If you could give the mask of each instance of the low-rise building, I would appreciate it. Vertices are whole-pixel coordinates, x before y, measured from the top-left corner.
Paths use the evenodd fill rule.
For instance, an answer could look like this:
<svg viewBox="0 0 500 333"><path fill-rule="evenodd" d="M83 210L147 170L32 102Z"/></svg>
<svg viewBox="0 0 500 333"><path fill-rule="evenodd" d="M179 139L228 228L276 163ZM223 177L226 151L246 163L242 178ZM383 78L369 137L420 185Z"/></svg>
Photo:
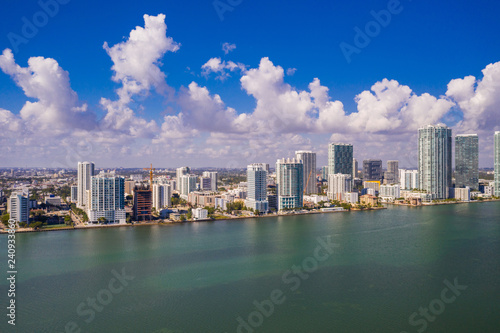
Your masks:
<svg viewBox="0 0 500 333"><path fill-rule="evenodd" d="M344 193L342 200L342 201L353 204L358 203L359 199L359 195L358 192L347 192L349 193Z"/></svg>
<svg viewBox="0 0 500 333"><path fill-rule="evenodd" d="M328 197L326 196L319 195L315 194L310 194L312 195L307 195L303 196L304 203L305 202L310 202L316 204L317 204L320 202L328 201Z"/></svg>
<svg viewBox="0 0 500 333"><path fill-rule="evenodd" d="M61 198L60 196L56 196L52 194L48 196L45 196L45 204L48 205L57 206L61 206Z"/></svg>
<svg viewBox="0 0 500 333"><path fill-rule="evenodd" d="M375 196L368 194L364 195L363 194L360 198L360 203L366 205L370 205L373 207L378 205L378 198Z"/></svg>
<svg viewBox="0 0 500 333"><path fill-rule="evenodd" d="M454 198L459 201L470 201L471 197L471 192L469 187L464 187L466 188L455 188L454 191Z"/></svg>
<svg viewBox="0 0 500 333"><path fill-rule="evenodd" d="M208 210L206 209L200 208L196 208L192 210L192 215L194 220L201 220L208 219Z"/></svg>
<svg viewBox="0 0 500 333"><path fill-rule="evenodd" d="M192 205L195 206L200 206L204 207L206 206L211 207L215 207L215 199L219 197L221 197L216 194L216 192L206 191L195 191L188 194L187 202Z"/></svg>

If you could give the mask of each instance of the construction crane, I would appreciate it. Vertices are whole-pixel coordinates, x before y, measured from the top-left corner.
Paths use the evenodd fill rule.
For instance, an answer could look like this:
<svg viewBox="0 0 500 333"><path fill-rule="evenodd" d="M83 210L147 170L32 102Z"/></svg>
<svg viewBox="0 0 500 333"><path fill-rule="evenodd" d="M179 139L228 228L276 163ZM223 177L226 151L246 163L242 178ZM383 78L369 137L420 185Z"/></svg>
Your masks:
<svg viewBox="0 0 500 333"><path fill-rule="evenodd" d="M311 170L308 176L308 178L306 184L304 188L304 191L303 193L305 196L306 192L310 178L313 170Z"/></svg>
<svg viewBox="0 0 500 333"><path fill-rule="evenodd" d="M150 189L152 192L153 178L153 171L157 170L151 166L153 165L151 164L150 168L145 168L142 170L148 170L150 175Z"/></svg>

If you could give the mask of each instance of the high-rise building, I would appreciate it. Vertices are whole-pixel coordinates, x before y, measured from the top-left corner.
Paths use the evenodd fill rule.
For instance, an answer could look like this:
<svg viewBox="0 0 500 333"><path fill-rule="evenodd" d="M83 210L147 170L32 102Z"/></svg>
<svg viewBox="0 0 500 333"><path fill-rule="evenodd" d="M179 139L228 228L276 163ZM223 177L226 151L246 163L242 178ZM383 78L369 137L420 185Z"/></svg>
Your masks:
<svg viewBox="0 0 500 333"><path fill-rule="evenodd" d="M10 215L10 219L12 219L18 222L22 222L29 223L29 191L20 191L18 192L13 192L9 198L8 205L8 211Z"/></svg>
<svg viewBox="0 0 500 333"><path fill-rule="evenodd" d="M358 162L354 157L353 160L353 168L352 179L357 178L358 174Z"/></svg>
<svg viewBox="0 0 500 333"><path fill-rule="evenodd" d="M495 196L500 197L500 131L496 131L494 137L494 190Z"/></svg>
<svg viewBox="0 0 500 333"><path fill-rule="evenodd" d="M162 209L163 208L170 207L171 205L171 196L172 198L171 186L167 184L154 184L152 187L152 207L156 209L158 211Z"/></svg>
<svg viewBox="0 0 500 333"><path fill-rule="evenodd" d="M206 190L217 191L217 190L218 172L209 171L205 171L202 175L204 177L210 178L210 188Z"/></svg>
<svg viewBox="0 0 500 333"><path fill-rule="evenodd" d="M382 161L380 160L373 159L363 160L363 180L368 181L381 181L383 177L382 168Z"/></svg>
<svg viewBox="0 0 500 333"><path fill-rule="evenodd" d="M136 186L134 189L134 203L133 210L134 220L138 221L139 220L150 220L152 216L151 214L152 208L152 191L145 187L140 187Z"/></svg>
<svg viewBox="0 0 500 333"><path fill-rule="evenodd" d="M408 190L417 189L419 188L419 183L418 170L399 169L399 179L400 189L404 189Z"/></svg>
<svg viewBox="0 0 500 333"><path fill-rule="evenodd" d="M353 144L334 143L330 143L328 151L328 160L329 174L352 174L353 166Z"/></svg>
<svg viewBox="0 0 500 333"><path fill-rule="evenodd" d="M180 167L176 169L176 190L180 192L181 192L181 178L182 176L190 173L190 168L188 167Z"/></svg>
<svg viewBox="0 0 500 333"><path fill-rule="evenodd" d="M295 208L303 206L303 163L295 158L289 159L278 159L276 165L276 175L278 202L278 210L281 210L285 208Z"/></svg>
<svg viewBox="0 0 500 333"><path fill-rule="evenodd" d="M468 187L472 190L479 190L479 173L478 169L479 163L479 159L478 134L468 134L466 135L457 135L455 138L455 188L463 188Z"/></svg>
<svg viewBox="0 0 500 333"><path fill-rule="evenodd" d="M125 193L132 196L134 188L136 184L136 182L132 180L129 180L125 181Z"/></svg>
<svg viewBox="0 0 500 333"><path fill-rule="evenodd" d="M444 125L429 125L419 129L418 154L419 189L423 190L430 194L435 199L444 199L449 198L449 194L452 183L451 179L452 173L452 130Z"/></svg>
<svg viewBox="0 0 500 333"><path fill-rule="evenodd" d="M303 186L306 194L312 194L318 192L316 178L316 153L311 151L295 151L295 158L302 161L303 165Z"/></svg>
<svg viewBox="0 0 500 333"><path fill-rule="evenodd" d="M399 164L397 160L391 160L387 161L387 172L384 173L384 183L387 184L395 184L399 182L399 168L398 164Z"/></svg>
<svg viewBox="0 0 500 333"><path fill-rule="evenodd" d="M267 172L264 163L255 163L247 166L247 198L245 202L246 206L255 210L259 210L261 212L266 212L269 210L269 206L267 198Z"/></svg>
<svg viewBox="0 0 500 333"><path fill-rule="evenodd" d="M328 166L323 166L321 169L321 173L322 181L326 181L328 180L328 176L329 168Z"/></svg>
<svg viewBox="0 0 500 333"><path fill-rule="evenodd" d="M212 185L211 179L210 177L206 177L202 176L201 178L200 176L200 189L203 191L211 191Z"/></svg>
<svg viewBox="0 0 500 333"><path fill-rule="evenodd" d="M180 176L180 194L186 199L188 194L196 190L196 183L198 178L196 175L192 174L186 174L188 175L184 175Z"/></svg>
<svg viewBox="0 0 500 333"><path fill-rule="evenodd" d="M352 191L352 174L329 174L328 183L328 189L327 196L329 200L342 200L344 194Z"/></svg>
<svg viewBox="0 0 500 333"><path fill-rule="evenodd" d="M98 223L101 219L105 219L109 223L126 223L125 201L124 178L122 177L105 174L100 174L91 178L90 195L90 201L87 206L87 213L90 223Z"/></svg>
<svg viewBox="0 0 500 333"><path fill-rule="evenodd" d="M77 203L78 199L78 186L71 186L70 193L70 199L72 203Z"/></svg>
<svg viewBox="0 0 500 333"><path fill-rule="evenodd" d="M91 179L95 174L95 166L93 162L78 162L77 179L78 192L77 203L77 207L82 208L89 209L86 207L88 199L87 191L90 190L91 183Z"/></svg>

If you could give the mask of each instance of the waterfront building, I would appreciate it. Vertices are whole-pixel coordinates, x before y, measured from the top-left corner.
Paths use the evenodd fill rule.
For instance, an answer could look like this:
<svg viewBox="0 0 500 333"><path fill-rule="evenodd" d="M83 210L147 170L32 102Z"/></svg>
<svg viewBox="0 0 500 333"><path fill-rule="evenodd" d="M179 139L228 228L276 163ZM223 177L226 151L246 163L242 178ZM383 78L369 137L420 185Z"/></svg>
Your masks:
<svg viewBox="0 0 500 333"><path fill-rule="evenodd" d="M190 168L188 167L180 167L176 169L176 187L175 189L180 192L181 192L182 185L181 184L181 177L185 175L190 173Z"/></svg>
<svg viewBox="0 0 500 333"><path fill-rule="evenodd" d="M419 129L418 148L418 160L419 184L418 188L425 191L433 196L433 199L445 199L449 197L449 190L452 185L452 130L444 125L429 125Z"/></svg>
<svg viewBox="0 0 500 333"><path fill-rule="evenodd" d="M466 188L455 188L454 191L454 198L459 201L470 201L471 197L471 189L468 187L464 187Z"/></svg>
<svg viewBox="0 0 500 333"><path fill-rule="evenodd" d="M267 194L267 198L268 204L269 209L272 210L270 209L278 210L277 195L275 194Z"/></svg>
<svg viewBox="0 0 500 333"><path fill-rule="evenodd" d="M192 209L192 216L194 220L199 220L208 219L208 210L203 208L196 208Z"/></svg>
<svg viewBox="0 0 500 333"><path fill-rule="evenodd" d="M329 200L336 200L341 201L344 194L352 191L352 174L351 173L347 174L329 174L327 196Z"/></svg>
<svg viewBox="0 0 500 333"><path fill-rule="evenodd" d="M360 198L360 203L365 205L369 205L373 207L379 206L378 205L378 199L376 196L369 194L365 194L367 195L362 195Z"/></svg>
<svg viewBox="0 0 500 333"><path fill-rule="evenodd" d="M382 168L382 160L370 159L363 161L363 180L368 181L381 181L383 177Z"/></svg>
<svg viewBox="0 0 500 333"><path fill-rule="evenodd" d="M316 177L316 153L311 151L296 151L295 156L297 160L301 160L303 164L303 186L305 194L313 194L318 192Z"/></svg>
<svg viewBox="0 0 500 333"><path fill-rule="evenodd" d="M125 178L106 174L100 174L91 178L90 195L89 204L87 208L87 214L90 223L99 223L103 217L108 223L126 223L125 201L124 180Z"/></svg>
<svg viewBox="0 0 500 333"><path fill-rule="evenodd" d="M318 204L318 203L323 201L324 202L328 201L328 197L326 196L314 194L310 194L312 195L305 195L303 198L304 202L309 202L314 204Z"/></svg>
<svg viewBox="0 0 500 333"><path fill-rule="evenodd" d="M400 190L400 185L398 184L395 184L391 185L381 185L380 188L379 197L385 202L391 202L395 200L396 199L401 197Z"/></svg>
<svg viewBox="0 0 500 333"><path fill-rule="evenodd" d="M344 193L343 198L342 200L348 203L354 204L358 203L359 199L359 195L358 192L347 192L349 193Z"/></svg>
<svg viewBox="0 0 500 333"><path fill-rule="evenodd" d="M329 174L352 174L353 166L353 144L334 143L330 143L328 149L328 160Z"/></svg>
<svg viewBox="0 0 500 333"><path fill-rule="evenodd" d="M168 184L153 184L152 189L152 208L156 208L156 211L160 211L162 208L171 207L171 199L172 195L171 186Z"/></svg>
<svg viewBox="0 0 500 333"><path fill-rule="evenodd" d="M269 204L267 198L267 175L266 166L262 163L255 163L247 166L247 198L245 202L245 206L252 209L257 210L260 212L267 212L269 209Z"/></svg>
<svg viewBox="0 0 500 333"><path fill-rule="evenodd" d="M206 171L202 173L202 177L206 177L210 179L210 188L206 188L206 190L217 191L218 173L219 172L210 171ZM202 189L204 189L203 187Z"/></svg>
<svg viewBox="0 0 500 333"><path fill-rule="evenodd" d="M496 197L500 197L500 131L496 131L494 137L494 192Z"/></svg>
<svg viewBox="0 0 500 333"><path fill-rule="evenodd" d="M152 206L152 192L149 188L141 186L136 186L134 189L134 201L133 212L134 220L138 221L141 220L151 220L152 214L151 216Z"/></svg>
<svg viewBox="0 0 500 333"><path fill-rule="evenodd" d="M287 208L297 208L303 206L303 165L301 161L294 158L290 159L278 159L276 165L276 175L278 202L278 211Z"/></svg>
<svg viewBox="0 0 500 333"><path fill-rule="evenodd" d="M17 191L12 193L9 198L8 205L8 212L10 215L10 219L12 219L19 223L20 222L29 223L29 190L24 190L22 191Z"/></svg>
<svg viewBox="0 0 500 333"><path fill-rule="evenodd" d="M464 135L457 135L455 138L455 188L461 188L470 187L471 190L479 190L479 174L478 170L479 162L478 134L466 134Z"/></svg>
<svg viewBox="0 0 500 333"><path fill-rule="evenodd" d="M77 198L77 207L84 209L89 209L86 207L88 199L87 191L91 190L90 189L91 183L91 179L95 174L95 166L93 162L78 162L77 175L77 185L78 189Z"/></svg>

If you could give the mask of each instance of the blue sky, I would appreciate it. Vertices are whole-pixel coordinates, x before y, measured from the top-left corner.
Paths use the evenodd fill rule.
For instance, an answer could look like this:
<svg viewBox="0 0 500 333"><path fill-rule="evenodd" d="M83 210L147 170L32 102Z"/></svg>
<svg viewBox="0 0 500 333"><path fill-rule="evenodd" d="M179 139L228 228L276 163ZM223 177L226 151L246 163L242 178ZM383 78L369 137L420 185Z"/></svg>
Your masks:
<svg viewBox="0 0 500 333"><path fill-rule="evenodd" d="M0 143L8 148L0 151L0 166L71 166L75 160L90 159L102 167L139 166L152 162L162 167L191 166L240 166L259 161L274 163L277 158L291 156L295 150L310 149L318 152L318 165L326 164L326 146L331 140L355 143L355 156L360 160L367 158L400 159L402 166L416 166L414 154L416 128L428 122L444 122L454 127L454 133L473 132L480 134L481 166L492 166L492 138L494 130L499 130L499 102L500 40L499 3L488 1L365 1L357 2L295 1L133 1L111 2L64 0L54 15L22 44L12 44L13 33L23 38L23 18L32 23L43 9L38 1L14 1L8 0L0 14L0 51L10 48L15 62L5 62L0 77ZM165 48L158 42L159 57L150 60L161 72L165 83L151 83L145 72L121 73L123 79L112 80L114 62L103 46L106 41L110 48L127 41L132 30L145 26L144 14L154 17L165 14L166 35L174 44ZM372 11L379 13L389 7L397 9L386 26L373 33L370 41L347 61L339 46L342 42L355 46L355 28L365 29L374 19ZM27 93L36 77L42 77L45 86L55 82L51 77L65 71L69 74L68 95L77 94L76 101L69 97L64 104L53 100L59 96L46 92ZM59 68L52 73L36 73L27 63L32 56L55 60ZM215 73L201 67L214 57L242 67ZM148 84L138 93L127 88L129 102L118 98L117 91L124 86L124 80ZM327 98L332 104L321 104L309 87L316 77L321 87L328 88ZM71 114L54 129L49 125L70 108L85 105L85 116ZM31 69L31 76L23 78L7 72L15 65ZM121 57L131 57L141 51L132 45ZM450 81L469 76L476 79L456 81L453 91L448 88ZM117 102L112 109L103 105L101 98ZM226 54L222 49L224 43L235 45L234 49ZM118 126L112 124L127 117L128 123ZM266 125L266 113L281 124L271 121ZM31 108L25 105L27 101L34 103L44 101ZM378 96L372 88L377 82L380 87ZM487 77L481 72L492 63ZM474 120L479 116L492 121L480 122ZM204 91L209 99L196 99ZM41 1L53 9L53 1ZM167 86L170 93L161 92Z"/></svg>

